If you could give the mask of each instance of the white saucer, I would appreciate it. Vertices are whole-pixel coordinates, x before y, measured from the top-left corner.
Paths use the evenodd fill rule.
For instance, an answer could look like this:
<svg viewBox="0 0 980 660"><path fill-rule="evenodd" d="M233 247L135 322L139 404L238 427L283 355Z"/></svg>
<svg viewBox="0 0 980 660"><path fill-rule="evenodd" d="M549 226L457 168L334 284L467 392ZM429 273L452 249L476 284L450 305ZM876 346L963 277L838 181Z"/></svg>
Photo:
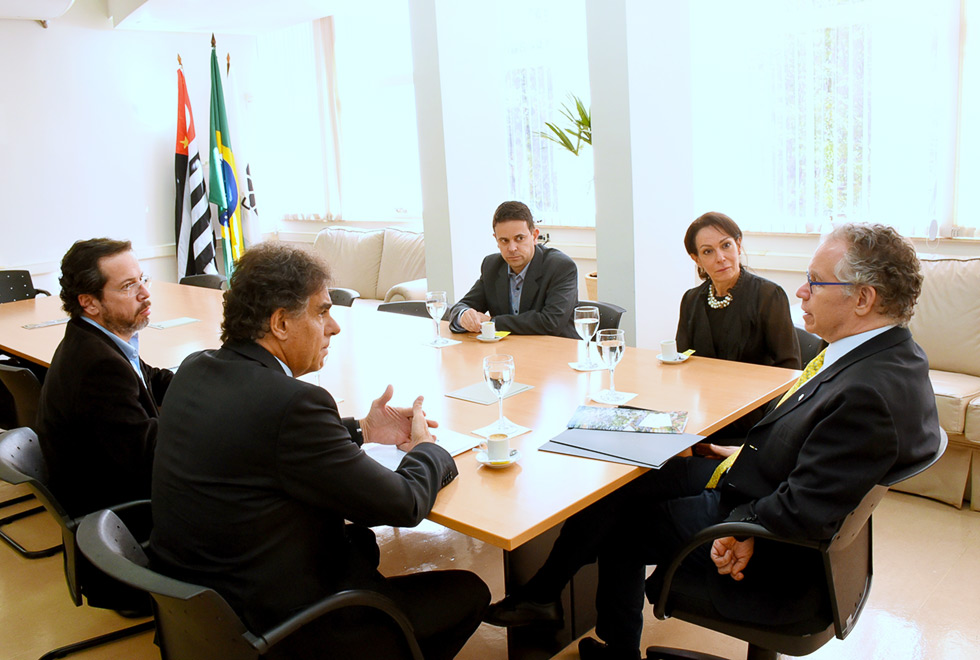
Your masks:
<svg viewBox="0 0 980 660"><path fill-rule="evenodd" d="M522 456L520 450L512 450L508 460L503 462L492 462L490 461L486 452L482 451L477 452L476 459L480 464L489 468L499 469L508 467L518 462Z"/></svg>
<svg viewBox="0 0 980 660"><path fill-rule="evenodd" d="M491 343L499 341L504 337L496 336L492 338L487 338L483 336L478 334L476 337L479 341L484 342Z"/></svg>
<svg viewBox="0 0 980 660"><path fill-rule="evenodd" d="M681 354L678 355L678 359L674 360L668 360L662 357L662 354L658 354L656 357L661 363L666 364L679 364L685 361L690 357L689 355Z"/></svg>

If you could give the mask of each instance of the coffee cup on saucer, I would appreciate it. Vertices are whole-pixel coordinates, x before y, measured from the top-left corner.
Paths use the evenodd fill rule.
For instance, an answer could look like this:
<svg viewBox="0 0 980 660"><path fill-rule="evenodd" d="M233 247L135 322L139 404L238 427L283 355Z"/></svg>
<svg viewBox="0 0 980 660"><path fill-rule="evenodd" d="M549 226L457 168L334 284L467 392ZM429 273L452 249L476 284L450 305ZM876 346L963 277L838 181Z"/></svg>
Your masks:
<svg viewBox="0 0 980 660"><path fill-rule="evenodd" d="M489 461L494 463L501 462L506 462L510 460L510 446L509 437L505 434L498 433L490 435L487 439L487 457Z"/></svg>
<svg viewBox="0 0 980 660"><path fill-rule="evenodd" d="M495 323L492 321L481 322L481 330L480 337L485 340L491 340L495 338L496 334Z"/></svg>

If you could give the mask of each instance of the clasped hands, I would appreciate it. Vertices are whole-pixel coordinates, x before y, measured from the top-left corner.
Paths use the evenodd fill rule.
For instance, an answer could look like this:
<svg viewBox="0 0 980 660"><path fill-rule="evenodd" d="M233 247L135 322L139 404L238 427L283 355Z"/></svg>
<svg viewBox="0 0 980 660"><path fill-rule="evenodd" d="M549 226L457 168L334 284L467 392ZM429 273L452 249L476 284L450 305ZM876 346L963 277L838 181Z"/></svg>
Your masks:
<svg viewBox="0 0 980 660"><path fill-rule="evenodd" d="M383 394L372 402L368 414L360 422L364 441L380 444L393 445L404 451L409 451L421 442L434 442L435 438L428 429L438 427L438 422L426 418L422 408L423 397L419 395L411 408L388 406L393 394L393 387L389 384Z"/></svg>

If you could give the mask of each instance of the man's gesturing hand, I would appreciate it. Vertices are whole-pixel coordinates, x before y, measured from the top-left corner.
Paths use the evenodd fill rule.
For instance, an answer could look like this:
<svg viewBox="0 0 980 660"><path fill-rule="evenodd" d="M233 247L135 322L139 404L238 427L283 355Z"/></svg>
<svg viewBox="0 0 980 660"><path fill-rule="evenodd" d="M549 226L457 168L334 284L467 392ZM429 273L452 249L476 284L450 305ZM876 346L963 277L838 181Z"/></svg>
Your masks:
<svg viewBox="0 0 980 660"><path fill-rule="evenodd" d="M432 438L428 431L428 427L438 427L437 422L426 419L421 411L422 396L418 398L412 408L394 407L387 405L393 394L393 387L389 384L383 394L373 402L367 415L360 423L365 442L371 442L380 444L395 445L402 449L409 448L418 442L414 437L423 437L415 428L414 417L421 417L421 425L429 442Z"/></svg>

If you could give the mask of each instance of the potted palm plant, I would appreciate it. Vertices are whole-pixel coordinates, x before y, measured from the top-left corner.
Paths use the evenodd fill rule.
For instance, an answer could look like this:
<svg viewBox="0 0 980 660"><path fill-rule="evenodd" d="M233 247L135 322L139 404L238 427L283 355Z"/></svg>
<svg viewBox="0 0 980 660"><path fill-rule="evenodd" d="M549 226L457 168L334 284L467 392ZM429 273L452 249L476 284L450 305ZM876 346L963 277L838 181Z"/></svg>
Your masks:
<svg viewBox="0 0 980 660"><path fill-rule="evenodd" d="M577 96L570 94L569 98L572 108L567 104L562 104L561 113L569 123L567 127L563 128L554 123L545 122L548 131L539 131L538 135L559 145L577 157L584 144L592 145L591 130L591 112ZM597 272L593 271L585 276L586 282L587 297L591 300L597 300Z"/></svg>

